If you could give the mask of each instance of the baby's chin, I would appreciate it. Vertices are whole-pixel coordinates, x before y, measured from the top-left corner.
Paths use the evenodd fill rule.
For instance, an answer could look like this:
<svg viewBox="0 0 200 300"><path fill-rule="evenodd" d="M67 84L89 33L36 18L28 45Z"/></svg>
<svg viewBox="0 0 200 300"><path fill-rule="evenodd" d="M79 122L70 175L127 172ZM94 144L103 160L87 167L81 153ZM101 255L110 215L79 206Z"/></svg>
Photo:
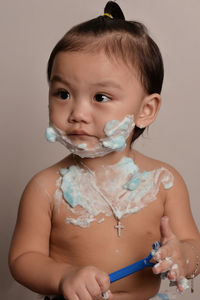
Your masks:
<svg viewBox="0 0 200 300"><path fill-rule="evenodd" d="M97 148L99 144L100 141L101 140L96 137L92 136L80 137L74 136L67 136L69 140L72 144L72 145L76 145L78 149L92 150Z"/></svg>

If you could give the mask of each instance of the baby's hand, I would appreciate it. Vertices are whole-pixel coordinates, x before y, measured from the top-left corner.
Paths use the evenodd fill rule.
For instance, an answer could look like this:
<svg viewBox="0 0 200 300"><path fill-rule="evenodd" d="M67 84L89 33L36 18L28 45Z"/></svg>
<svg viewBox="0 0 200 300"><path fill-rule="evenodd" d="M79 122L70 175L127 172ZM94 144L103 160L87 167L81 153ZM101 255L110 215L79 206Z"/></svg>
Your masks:
<svg viewBox="0 0 200 300"><path fill-rule="evenodd" d="M112 295L109 290L110 284L109 276L104 272L92 266L89 266L78 269L74 269L70 274L65 275L61 278L59 287L61 293L65 299L72 300L87 300L102 299L102 295L104 292L107 296L106 299L112 299Z"/></svg>
<svg viewBox="0 0 200 300"><path fill-rule="evenodd" d="M167 276L171 282L172 281L176 282L177 288L181 293L188 287L187 280L184 276L184 270L186 262L184 256L182 252L181 242L179 240L172 231L170 227L168 217L161 217L161 243L162 247L157 251L154 257L158 262L153 268L153 272L156 274L167 272Z"/></svg>

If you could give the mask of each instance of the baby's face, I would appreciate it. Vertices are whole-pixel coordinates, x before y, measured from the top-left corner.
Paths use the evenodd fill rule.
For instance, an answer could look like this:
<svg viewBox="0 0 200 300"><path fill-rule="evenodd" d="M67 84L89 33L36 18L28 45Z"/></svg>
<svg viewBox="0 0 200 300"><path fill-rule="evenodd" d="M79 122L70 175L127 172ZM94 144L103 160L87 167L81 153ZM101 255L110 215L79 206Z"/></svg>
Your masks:
<svg viewBox="0 0 200 300"><path fill-rule="evenodd" d="M122 121L126 115L134 115L136 125L142 102L145 95L143 88L137 77L136 70L130 69L121 61L117 62L108 58L102 51L96 54L81 52L61 52L56 55L53 66L50 81L49 99L50 123L59 129L63 131L72 142L78 144L86 143L89 148L95 147L100 138L105 138L104 128L107 121L116 120ZM131 141L131 136L127 142Z"/></svg>

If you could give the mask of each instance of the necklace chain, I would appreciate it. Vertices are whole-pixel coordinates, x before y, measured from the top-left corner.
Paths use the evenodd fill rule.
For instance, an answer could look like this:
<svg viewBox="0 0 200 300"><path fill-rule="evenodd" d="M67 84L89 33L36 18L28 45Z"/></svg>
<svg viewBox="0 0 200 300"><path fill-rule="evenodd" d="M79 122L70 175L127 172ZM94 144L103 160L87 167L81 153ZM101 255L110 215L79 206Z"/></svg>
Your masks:
<svg viewBox="0 0 200 300"><path fill-rule="evenodd" d="M96 184L91 183L91 181L90 180L90 184L94 191L96 191L107 204L110 208L113 214L113 215L117 222L117 225L114 226L115 229L117 229L117 233L119 238L121 235L121 229L124 229L124 227L125 226L121 225L120 218L116 216L115 210L114 210L113 206L108 199L104 194L97 186ZM93 171L86 165L81 161L77 161L76 156L74 155L72 156L75 163L75 164L83 166L84 169L87 170L90 175L95 179L95 176Z"/></svg>

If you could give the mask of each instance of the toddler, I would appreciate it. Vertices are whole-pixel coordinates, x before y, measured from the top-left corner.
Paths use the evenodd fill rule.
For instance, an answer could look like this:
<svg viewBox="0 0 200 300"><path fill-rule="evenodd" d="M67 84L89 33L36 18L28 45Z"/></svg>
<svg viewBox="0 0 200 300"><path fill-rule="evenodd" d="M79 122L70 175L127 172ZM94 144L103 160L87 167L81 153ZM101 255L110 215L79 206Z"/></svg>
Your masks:
<svg viewBox="0 0 200 300"><path fill-rule="evenodd" d="M71 153L60 161L35 175L26 187L21 200L9 258L10 269L15 279L23 285L49 299L88 300L106 298L116 300L148 300L158 294L162 272L170 279L181 293L187 286L187 279L192 279L199 274L200 237L191 213L187 190L184 181L175 169L165 163L143 155L134 149L134 142L156 118L161 104L161 91L164 72L162 58L158 47L149 35L144 25L138 22L126 21L120 8L115 2L109 1L106 5L104 15L98 17L73 27L57 44L51 53L48 64L49 100L49 126L46 131L46 137L50 142L60 141ZM156 240L160 241L161 247L154 255L155 265L110 284L109 274L147 256Z"/></svg>

